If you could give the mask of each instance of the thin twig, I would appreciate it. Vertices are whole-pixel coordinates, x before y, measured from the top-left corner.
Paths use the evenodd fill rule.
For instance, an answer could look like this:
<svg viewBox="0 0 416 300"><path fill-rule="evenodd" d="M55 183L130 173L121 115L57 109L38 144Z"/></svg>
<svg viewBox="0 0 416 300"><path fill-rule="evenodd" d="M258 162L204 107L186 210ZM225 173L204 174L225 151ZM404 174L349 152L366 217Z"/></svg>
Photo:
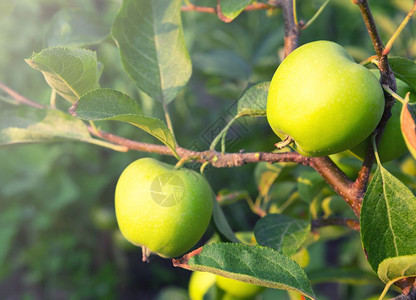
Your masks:
<svg viewBox="0 0 416 300"><path fill-rule="evenodd" d="M383 51L383 55L387 55L390 51L395 41L398 37L404 28L412 17L416 11L416 1L415 1L412 8L406 16L400 25L396 30L387 43Z"/></svg>
<svg viewBox="0 0 416 300"><path fill-rule="evenodd" d="M10 96L19 103L27 105L32 107L42 109L40 108L45 108L44 106L36 102L30 100L13 90L7 86L0 82L0 89L2 90Z"/></svg>
<svg viewBox="0 0 416 300"><path fill-rule="evenodd" d="M204 13L216 14L221 21L228 23L232 21L234 19L231 19L225 16L222 12L221 7L220 0L217 0L217 4L216 7L197 6L188 2L187 5L182 6L181 9L183 11L192 11ZM266 10L275 7L272 1L268 2L270 3L254 3L249 5L245 7L244 11Z"/></svg>
<svg viewBox="0 0 416 300"><path fill-rule="evenodd" d="M358 221L353 219L337 218L329 218L327 219L318 219L312 220L312 231L313 231L317 228L336 225L337 226L343 226L349 228L353 230L358 231L360 230L360 225Z"/></svg>
<svg viewBox="0 0 416 300"><path fill-rule="evenodd" d="M172 134L174 139L176 140L174 132L173 127L170 116L168 108L166 103L164 103L162 104L165 117L166 122L168 127Z"/></svg>
<svg viewBox="0 0 416 300"><path fill-rule="evenodd" d="M312 18L308 20L305 24L300 27L301 30L303 30L307 28L314 22L324 9L326 7L330 0L326 0L316 12L312 17Z"/></svg>
<svg viewBox="0 0 416 300"><path fill-rule="evenodd" d="M388 85L394 92L396 89L396 82L394 74L389 65L387 56L384 52L384 46L379 34L367 0L353 0L354 3L357 4L360 9L362 16L368 32L373 44L373 47L376 53L380 75L380 85ZM366 190L369 179L372 166L373 166L375 157L371 146L369 146L362 167L356 180L353 185L353 189L355 193L357 210L358 214L361 208L361 203ZM384 131L384 129L391 115L391 109L395 101L393 97L384 91L385 105L384 112L380 122L374 132L376 134L377 142L378 143Z"/></svg>

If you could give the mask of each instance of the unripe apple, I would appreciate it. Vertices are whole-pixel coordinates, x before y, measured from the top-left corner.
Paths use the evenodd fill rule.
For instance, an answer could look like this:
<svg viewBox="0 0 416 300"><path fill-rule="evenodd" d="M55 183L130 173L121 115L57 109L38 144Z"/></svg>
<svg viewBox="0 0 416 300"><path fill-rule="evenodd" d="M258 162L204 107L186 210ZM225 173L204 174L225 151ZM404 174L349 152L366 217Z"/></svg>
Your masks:
<svg viewBox="0 0 416 300"><path fill-rule="evenodd" d="M228 278L220 276L216 276L216 284L224 291L228 294L235 297L244 298L250 298L264 291L265 287L260 286Z"/></svg>
<svg viewBox="0 0 416 300"><path fill-rule="evenodd" d="M122 173L117 183L115 194L115 206L116 216L119 228L124 237L134 245L141 246L163 257L176 257L186 252L197 243L206 230L212 214L213 201L211 187L202 175L186 168L176 169L171 165L163 163L151 158L142 158L131 163Z"/></svg>
<svg viewBox="0 0 416 300"><path fill-rule="evenodd" d="M408 149L401 132L400 119L402 104L397 100L391 110L391 116L389 119L377 148L381 162L386 162L395 159L408 152ZM416 96L413 90L405 83L399 79L396 79L397 89L396 93L403 98L410 91L410 102L416 102ZM370 137L369 137L356 146L350 149L351 153L362 160L364 159L368 147L371 141ZM374 75L378 78L380 78L379 70L371 70Z"/></svg>
<svg viewBox="0 0 416 300"><path fill-rule="evenodd" d="M349 149L364 140L375 129L381 118L384 110L384 100L382 88L377 80L368 69L356 63L342 46L329 41L316 41L301 46L288 55L278 68L272 79L267 100L267 119L274 132L280 137L290 136L294 141L298 152L306 156L322 156L340 152Z"/></svg>
<svg viewBox="0 0 416 300"><path fill-rule="evenodd" d="M190 278L188 290L189 296L191 300L202 300L204 299L204 295L208 292L208 290L216 284L216 275L208 272L204 272L194 271L191 276Z"/></svg>

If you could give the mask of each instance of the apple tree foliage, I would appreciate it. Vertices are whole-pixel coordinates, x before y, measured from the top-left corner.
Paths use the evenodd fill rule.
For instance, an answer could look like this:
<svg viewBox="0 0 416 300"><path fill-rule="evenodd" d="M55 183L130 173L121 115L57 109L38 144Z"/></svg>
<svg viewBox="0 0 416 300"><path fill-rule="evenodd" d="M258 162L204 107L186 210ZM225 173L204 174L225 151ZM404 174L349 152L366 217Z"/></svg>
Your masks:
<svg viewBox="0 0 416 300"><path fill-rule="evenodd" d="M262 152L293 152L289 147L278 150L273 146L277 139L270 131L265 120L267 95L272 72L282 60L284 15L281 11L285 1L220 1L218 8L201 6L218 15L216 22L230 23L212 29L198 18L203 12L187 1L173 0L123 0L111 18L111 26L91 12L71 9L61 10L54 15L46 32L46 47L24 60L28 65L42 74L52 93L50 103L31 101L2 87L0 107L0 146L14 147L25 144L73 141L88 143L121 152L133 150L170 156L190 167L211 174L220 174L224 169L209 168L223 155L229 154L229 161L239 160L244 150L228 153L232 133L243 138L251 132L249 151L257 152L258 160L249 176L256 189L255 195L244 186L223 187L215 191L212 225L219 237L219 242L206 244L173 261L173 265L193 271L204 271L274 289L288 290L293 299L300 299L299 295L311 299L318 299L313 284L333 281L348 284L374 284L382 294L383 284L388 287L401 280L416 277L416 223L415 172L404 168L404 162L414 163L416 154L415 108L402 98L401 129L410 154L384 166L379 163L374 169L362 202L361 213L357 217L320 174L290 159L273 163L262 161ZM201 106L213 111L224 122L201 137L209 142L203 147L182 147L182 135L189 135L193 130L179 128L169 115L168 108L172 111L181 107L188 112L184 124L193 127L199 104L183 108L194 97ZM323 243L341 238L354 240L344 265L330 269L313 267L314 260L325 259ZM228 207L236 204L248 206L253 212L251 219L256 245L249 245L235 236ZM415 49L409 57L389 56L389 62L395 76L416 92ZM300 2L298 13L314 11L330 13L332 5L346 7L342 15L353 20L342 29L333 24L335 30L348 30L357 24L358 8L350 1L326 1L303 9ZM362 163L346 153L334 160L342 171L356 178ZM225 114L214 105L205 104L213 97L225 97L235 100L235 106ZM349 49L354 57L364 60L375 53L361 49ZM101 55L109 55L117 70L108 70L100 60ZM375 18L386 41L395 32L384 32L387 20ZM272 36L256 27L259 21L276 30ZM12 209L7 219L0 217L0 222L16 222L18 211ZM2 241L11 241L15 231L1 231ZM252 45L240 45L238 36L247 36ZM0 263L10 249L0 247ZM319 25L319 16L302 34ZM243 17L249 19L243 26L232 25ZM132 125L141 132L125 129L126 137L121 137L124 129ZM203 84L193 78L195 70L203 79ZM307 255L311 258L304 268L300 266ZM332 37L308 35L309 40ZM206 14L203 18L216 19L215 14ZM209 48L217 42L223 47ZM116 73L117 81L109 80ZM251 12L257 6L261 12ZM312 14L303 17L315 19ZM374 59L367 62L378 65ZM193 26L200 32L190 30Z"/></svg>

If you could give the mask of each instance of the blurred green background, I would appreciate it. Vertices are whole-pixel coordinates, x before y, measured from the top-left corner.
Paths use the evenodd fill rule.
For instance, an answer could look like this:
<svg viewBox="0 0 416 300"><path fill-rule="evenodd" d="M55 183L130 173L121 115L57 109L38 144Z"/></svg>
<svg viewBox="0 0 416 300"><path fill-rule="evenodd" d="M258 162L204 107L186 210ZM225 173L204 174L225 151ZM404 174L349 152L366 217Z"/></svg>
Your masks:
<svg viewBox="0 0 416 300"><path fill-rule="evenodd" d="M95 146L78 143L61 143L0 148L0 299L153 299L164 297L163 290L171 285L180 288L175 297L182 297L187 287L190 272L173 268L170 261L155 257L150 264L141 263L140 250L127 244L117 230L114 213L113 196L116 180L123 169L132 161L140 157L157 155L134 152L118 153ZM184 32L193 63L193 74L189 84L169 107L179 144L195 150L206 150L215 135L231 117L236 108L236 100L250 84L270 80L282 57L283 35L283 23L281 10L244 13L230 24L224 24L213 15L191 12L183 13ZM111 25L121 1L111 0L0 0L0 81L32 100L48 105L51 91L40 73L30 68L23 60L33 53L52 45L84 46L97 51L98 58L105 66L100 86L118 89L140 101L144 113L162 118L163 114L160 105L139 91L122 70L116 46L109 35ZM300 44L319 39L333 40L346 47L358 62L372 55L371 43L358 10L350 1L332 0L317 20L301 34ZM232 127L227 140L227 151L271 151L275 138L264 119L246 119ZM330 265L351 264L363 259L357 234L350 234L334 241L319 245L310 251L317 269ZM245 189L255 197L257 188L253 178L254 164L234 169L207 169L206 174L215 192L224 189ZM387 41L412 5L412 0L370 1L383 40ZM335 289L339 299L361 299L381 291L378 285L353 287L347 284L342 286L322 285L317 288L323 299L332 299L327 289ZM251 230L258 217L252 214L245 203L235 203L225 209L234 231ZM410 57L416 57L416 30L411 21L393 48L392 54ZM149 142L157 142L132 126L104 122L100 127L108 131L133 139ZM299 1L298 16L307 21L324 1ZM193 2L202 5L214 5L212 0ZM67 104L58 97L58 106L65 110ZM390 163L389 168L400 172L398 163ZM201 243L209 238L213 231L211 227ZM174 158L160 157L164 161L174 163Z"/></svg>

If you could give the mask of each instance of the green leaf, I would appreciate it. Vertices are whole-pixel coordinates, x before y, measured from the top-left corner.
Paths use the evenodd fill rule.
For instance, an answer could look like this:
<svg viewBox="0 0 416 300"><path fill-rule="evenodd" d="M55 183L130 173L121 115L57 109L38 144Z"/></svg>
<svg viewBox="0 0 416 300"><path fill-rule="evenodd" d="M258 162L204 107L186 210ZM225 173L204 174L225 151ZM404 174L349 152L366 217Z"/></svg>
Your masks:
<svg viewBox="0 0 416 300"><path fill-rule="evenodd" d="M254 233L258 244L272 248L281 253L287 256L291 256L297 252L301 247L310 233L310 222L293 218L285 215L277 214L268 214L257 222L254 228Z"/></svg>
<svg viewBox="0 0 416 300"><path fill-rule="evenodd" d="M266 116L267 99L270 82L263 82L253 86L246 90L238 102L238 116L248 116L259 117Z"/></svg>
<svg viewBox="0 0 416 300"><path fill-rule="evenodd" d="M232 51L224 50L215 50L205 53L198 53L193 55L193 60L195 67L199 69L203 72L209 75L215 75L224 77L236 80L246 80L250 77L251 71L251 67L236 53Z"/></svg>
<svg viewBox="0 0 416 300"><path fill-rule="evenodd" d="M96 140L92 139L85 124L80 120L75 119L61 111L48 109L35 109L22 106L17 106L5 104L0 102L0 145L9 145L25 143L53 142L67 140L75 140L95 143Z"/></svg>
<svg viewBox="0 0 416 300"><path fill-rule="evenodd" d="M213 222L215 226L219 233L227 239L232 242L238 243L240 242L238 238L236 237L229 224L221 207L216 199L215 195L213 193Z"/></svg>
<svg viewBox="0 0 416 300"><path fill-rule="evenodd" d="M385 283L394 282L404 277L416 277L416 255L411 255L409 256L403 256L388 258L380 263L377 273L380 279Z"/></svg>
<svg viewBox="0 0 416 300"><path fill-rule="evenodd" d="M81 97L73 107L71 111L73 115L81 119L90 121L113 120L125 122L129 123L145 131L158 139L171 149L176 155L176 142L171 131L168 128L164 122L155 118L144 116L137 102L128 96L118 91L110 89L98 89L88 93Z"/></svg>
<svg viewBox="0 0 416 300"><path fill-rule="evenodd" d="M363 200L360 219L361 223L361 236L362 244L367 255L368 261L372 268L377 272L380 263L386 259L389 258L416 254L416 198L406 186L381 166L379 166L373 176Z"/></svg>
<svg viewBox="0 0 416 300"><path fill-rule="evenodd" d="M254 176L257 187L261 196L264 197L268 194L270 189L272 185L279 176L283 171L285 167L284 164L276 163L272 164L265 162L261 162L256 165L254 172Z"/></svg>
<svg viewBox="0 0 416 300"><path fill-rule="evenodd" d="M313 200L319 193L325 185L325 181L324 180L318 173L311 171L309 172L303 172L298 178L298 191L301 198L303 200L309 203L311 203Z"/></svg>
<svg viewBox="0 0 416 300"><path fill-rule="evenodd" d="M99 43L109 35L110 31L110 27L104 22L104 18L96 12L91 12L74 9L65 9L56 13L53 18L46 34L46 42L47 46L57 46L78 47L95 44Z"/></svg>
<svg viewBox="0 0 416 300"><path fill-rule="evenodd" d="M403 81L413 89L416 90L416 63L406 58L402 57L389 57L389 63L396 77Z"/></svg>
<svg viewBox="0 0 416 300"><path fill-rule="evenodd" d="M84 49L76 49L56 47L52 47L41 51L40 53L32 55L32 57L25 60L32 68L42 72L47 82L57 93L70 102L73 103L86 93L98 87L98 81L101 74L101 68L97 62L96 52Z"/></svg>
<svg viewBox="0 0 416 300"><path fill-rule="evenodd" d="M325 269L308 272L308 275L312 283L315 284L323 283L334 282L345 284L355 285L378 284L380 283L379 279L373 273L359 269L355 268L325 268Z"/></svg>
<svg viewBox="0 0 416 300"><path fill-rule="evenodd" d="M141 90L156 100L167 104L174 99L178 92L189 80L192 70L191 63L184 39L180 13L181 13L181 0L123 0L122 6L116 18L112 28L112 34L119 48L122 62L125 70Z"/></svg>
<svg viewBox="0 0 416 300"><path fill-rule="evenodd" d="M201 271L210 272L222 276L254 284L271 288L297 291L311 299L316 299L308 279L303 269L291 259L270 248L254 245L256 246L232 243L216 243L206 245L186 255L182 259L172 261L175 266L184 268L195 271Z"/></svg>
<svg viewBox="0 0 416 300"><path fill-rule="evenodd" d="M222 0L221 3L221 10L223 15L228 19L227 21L229 22L236 18L245 8L245 7L249 5L254 0Z"/></svg>

